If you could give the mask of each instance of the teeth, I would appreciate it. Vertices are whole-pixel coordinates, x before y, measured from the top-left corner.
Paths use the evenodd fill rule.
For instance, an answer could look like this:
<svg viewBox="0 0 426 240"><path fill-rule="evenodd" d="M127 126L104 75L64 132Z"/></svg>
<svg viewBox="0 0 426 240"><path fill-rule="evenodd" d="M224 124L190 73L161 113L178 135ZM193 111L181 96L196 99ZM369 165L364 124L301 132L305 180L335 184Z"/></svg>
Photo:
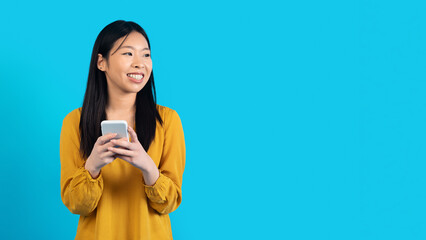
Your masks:
<svg viewBox="0 0 426 240"><path fill-rule="evenodd" d="M141 80L143 77L143 75L135 74L127 74L128 76L138 80Z"/></svg>

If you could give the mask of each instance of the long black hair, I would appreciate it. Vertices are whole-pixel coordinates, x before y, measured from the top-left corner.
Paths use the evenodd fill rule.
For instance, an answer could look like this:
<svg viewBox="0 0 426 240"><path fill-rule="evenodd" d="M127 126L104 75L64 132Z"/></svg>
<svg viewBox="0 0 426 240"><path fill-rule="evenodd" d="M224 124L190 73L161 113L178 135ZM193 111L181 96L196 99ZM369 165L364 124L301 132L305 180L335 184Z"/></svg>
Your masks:
<svg viewBox="0 0 426 240"><path fill-rule="evenodd" d="M87 86L83 103L80 121L80 152L86 160L90 155L97 138L101 136L101 121L106 120L106 114L105 109L108 102L108 98L107 83L105 73L101 71L97 68L98 54L100 54L108 61L109 54L115 42L122 37L126 38L133 31L141 33L147 41L149 49L151 49L149 40L143 28L134 22L119 20L108 24L99 34L94 45L91 58ZM156 124L156 118L162 126L163 122L157 110L155 85L154 82L153 70L145 86L137 94L135 103L136 107L135 117L136 131L140 142L147 152L149 147L155 136Z"/></svg>

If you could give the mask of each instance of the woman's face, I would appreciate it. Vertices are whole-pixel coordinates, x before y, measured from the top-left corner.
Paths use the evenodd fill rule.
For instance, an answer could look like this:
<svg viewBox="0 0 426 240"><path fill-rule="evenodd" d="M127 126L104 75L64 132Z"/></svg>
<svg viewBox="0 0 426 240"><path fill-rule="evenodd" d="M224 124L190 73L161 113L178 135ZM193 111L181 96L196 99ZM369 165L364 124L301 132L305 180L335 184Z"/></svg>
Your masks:
<svg viewBox="0 0 426 240"><path fill-rule="evenodd" d="M114 45L109 54L110 54L108 61L99 54L98 55L98 67L100 70L105 72L108 86L112 91L120 91L124 93L137 93L145 86L152 72L152 61L148 44L144 36L138 32L131 32L123 43L122 42L124 37L117 40ZM119 49L117 50L118 46L122 43Z"/></svg>

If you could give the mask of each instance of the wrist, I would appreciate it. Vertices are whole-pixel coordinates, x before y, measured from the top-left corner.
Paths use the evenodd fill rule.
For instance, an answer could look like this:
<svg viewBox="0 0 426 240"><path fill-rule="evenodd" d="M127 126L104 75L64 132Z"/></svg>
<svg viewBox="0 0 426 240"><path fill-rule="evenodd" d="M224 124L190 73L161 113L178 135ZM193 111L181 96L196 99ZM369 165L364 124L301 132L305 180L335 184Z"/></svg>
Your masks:
<svg viewBox="0 0 426 240"><path fill-rule="evenodd" d="M95 168L90 165L89 162L90 161L86 161L85 168L90 174L94 180L96 178L100 175L100 169Z"/></svg>
<svg viewBox="0 0 426 240"><path fill-rule="evenodd" d="M146 173L151 171L153 167L153 164L155 167L155 164L153 160L152 160L148 154L146 154L142 157L137 162L141 163L136 167L143 173Z"/></svg>
<svg viewBox="0 0 426 240"><path fill-rule="evenodd" d="M150 158L148 159L151 160L146 162L149 163L145 166L140 168L140 169L144 174L148 174L153 172L153 171L157 169L158 170L157 166L156 165L152 159Z"/></svg>

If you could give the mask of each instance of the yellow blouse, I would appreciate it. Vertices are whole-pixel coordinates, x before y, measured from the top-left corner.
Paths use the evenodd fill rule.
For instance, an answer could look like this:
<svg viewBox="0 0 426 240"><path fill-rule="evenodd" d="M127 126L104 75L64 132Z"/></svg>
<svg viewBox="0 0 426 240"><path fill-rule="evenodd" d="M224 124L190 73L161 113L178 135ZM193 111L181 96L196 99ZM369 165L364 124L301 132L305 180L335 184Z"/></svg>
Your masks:
<svg viewBox="0 0 426 240"><path fill-rule="evenodd" d="M155 138L151 144L147 153L159 168L160 176L153 186L145 185L141 171L123 160L118 158L111 163L103 167L98 178L93 179L88 171L84 168L85 160L81 156L79 151L80 145L80 138L79 125L81 113L81 108L75 109L64 118L60 138L61 182L61 195L63 203L72 213L80 215L77 231L76 239L94 240L99 239L105 240L112 239L152 239L156 240L167 239L173 239L170 221L168 214L177 209L182 200L181 186L183 173L185 165L185 146L184 135L181 121L176 111L164 106L156 105L163 122L163 126L157 121Z"/></svg>

